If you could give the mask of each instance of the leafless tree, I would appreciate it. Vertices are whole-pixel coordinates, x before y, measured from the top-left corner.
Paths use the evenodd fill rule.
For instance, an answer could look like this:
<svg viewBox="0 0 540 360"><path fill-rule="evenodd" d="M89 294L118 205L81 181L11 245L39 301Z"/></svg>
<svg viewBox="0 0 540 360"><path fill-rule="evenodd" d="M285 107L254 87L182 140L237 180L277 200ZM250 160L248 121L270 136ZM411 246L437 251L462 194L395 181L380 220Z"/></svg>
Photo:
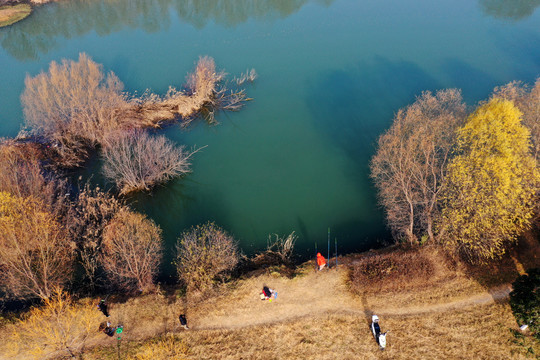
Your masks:
<svg viewBox="0 0 540 360"><path fill-rule="evenodd" d="M131 106L123 92L123 85L117 77L112 72L106 75L103 73L102 66L92 61L86 54L81 53L78 61L63 60L61 64L52 62L47 73L41 73L34 77L27 76L25 80L25 89L21 97L26 123L39 135L51 142L60 156L63 166L71 167L79 165L86 155L88 148L97 144L110 130L117 130L120 126L119 114L128 110Z"/></svg>
<svg viewBox="0 0 540 360"><path fill-rule="evenodd" d="M101 261L107 273L112 277L112 281L128 291L136 290L146 292L154 289L153 280L158 270L162 252L161 229L151 220L141 214L132 212L123 208L106 226L103 237L103 250L101 254Z"/></svg>
<svg viewBox="0 0 540 360"><path fill-rule="evenodd" d="M540 160L540 79L539 77L533 87L518 81L514 81L500 87L496 87L492 96L502 98L513 101L523 114L522 121L524 125L528 128L531 133L531 139L533 146L532 153L536 160Z"/></svg>
<svg viewBox="0 0 540 360"><path fill-rule="evenodd" d="M117 136L112 136L107 140L103 149L103 156L104 160L103 173L107 178L116 184L122 195L133 191L148 190L157 184L165 182L173 178L190 172L191 158L198 150L190 152L185 151L184 147L176 147L173 143L163 136L151 136L143 131L117 133Z"/></svg>
<svg viewBox="0 0 540 360"><path fill-rule="evenodd" d="M215 123L215 111L220 110L238 111L248 99L244 90L238 88L238 80L234 86L224 81L226 73L217 71L214 60L208 56L200 58L193 73L188 75L185 89L180 91L170 87L166 95L160 96L147 90L141 97L129 96L123 92L123 85L113 72L105 74L101 66L82 53L77 61L63 60L61 64L52 62L48 71L34 77L26 76L25 89L21 97L26 123L32 130L34 134L45 139L57 155L57 163L62 167L77 167L84 161L95 146L102 143L112 133L148 128L159 128L165 123L180 119L182 126L187 126L200 115L205 117L211 123ZM256 74L254 70L242 77L243 83L255 80Z"/></svg>
<svg viewBox="0 0 540 360"><path fill-rule="evenodd" d="M460 91L454 89L438 91L435 95L425 92L411 105L404 109L399 110L390 129L379 138L377 151L371 162L371 175L379 192L379 199L386 212L388 224L397 238L405 237L411 244L416 243L421 235L433 242L435 236L433 227L434 219L438 213L437 203L444 181L447 163L456 139L455 131L464 121L466 114L466 108L462 100Z"/></svg>
<svg viewBox="0 0 540 360"><path fill-rule="evenodd" d="M179 277L185 282L189 290L204 290L210 287L213 282L217 278L226 274L234 268L238 262L239 258L237 246L232 236L231 236L213 223L207 223L192 228L191 230L184 232L178 240L177 245L177 268Z"/></svg>
<svg viewBox="0 0 540 360"><path fill-rule="evenodd" d="M61 179L52 172L43 168L42 164L45 160L46 154L43 153L42 147L33 142L22 142L12 139L0 140L0 190L22 198L32 196L41 200L43 203L59 212L65 211L66 203L66 181Z"/></svg>
<svg viewBox="0 0 540 360"><path fill-rule="evenodd" d="M52 294L54 289L61 288L69 279L73 271L73 262L75 245L69 240L67 233L42 201L31 196L24 198L14 196L6 192L0 192L0 282L6 291L13 296L18 298L37 297L48 299Z"/></svg>
<svg viewBox="0 0 540 360"><path fill-rule="evenodd" d="M76 240L79 260L84 270L85 282L89 284L90 289L94 289L97 279L98 271L100 267L100 255L102 251L102 242L104 229L113 218L124 206L114 197L98 188L92 189L88 183L78 193L77 201L74 201L67 224L72 238Z"/></svg>

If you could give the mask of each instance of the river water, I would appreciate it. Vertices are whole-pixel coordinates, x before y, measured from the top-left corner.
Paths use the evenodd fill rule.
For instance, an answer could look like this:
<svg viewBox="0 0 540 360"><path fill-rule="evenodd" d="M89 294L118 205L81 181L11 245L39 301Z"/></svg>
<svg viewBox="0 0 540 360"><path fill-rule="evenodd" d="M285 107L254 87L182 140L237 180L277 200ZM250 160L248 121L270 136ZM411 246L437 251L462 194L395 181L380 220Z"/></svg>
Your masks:
<svg viewBox="0 0 540 360"><path fill-rule="evenodd" d="M163 94L169 85L180 86L200 55L212 55L218 66L233 75L254 67L260 76L246 91L253 100L241 112L218 115L220 125L211 127L201 122L184 132L176 125L161 132L179 144L208 147L195 155L192 174L161 186L150 194L138 194L128 200L162 227L169 249L181 232L191 225L213 220L235 236L246 254L264 248L269 234L287 234L294 230L298 236L298 252L304 256L311 253L316 243L326 250L327 229L331 228L332 248L336 237L340 252L360 251L379 246L390 239L367 168L378 136L389 127L394 113L424 91L458 86L471 106L488 96L493 87L514 80L533 82L540 72L540 1L490 0L101 0L65 1L39 7L28 19L0 31L0 136L15 136L23 123L20 100L26 73L33 75L47 68L49 62L65 58L76 59L81 51L117 74L129 92L142 92L148 88ZM99 163L95 161L87 172L99 183Z"/></svg>

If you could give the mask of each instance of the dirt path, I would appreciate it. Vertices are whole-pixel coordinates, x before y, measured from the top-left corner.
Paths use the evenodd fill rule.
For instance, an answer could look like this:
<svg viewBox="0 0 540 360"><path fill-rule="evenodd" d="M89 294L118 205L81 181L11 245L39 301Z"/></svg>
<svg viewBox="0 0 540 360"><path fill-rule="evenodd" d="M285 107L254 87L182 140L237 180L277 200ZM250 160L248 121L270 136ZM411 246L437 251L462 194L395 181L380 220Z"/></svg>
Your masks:
<svg viewBox="0 0 540 360"><path fill-rule="evenodd" d="M190 315L193 330L232 329L269 324L279 324L303 318L314 317L331 313L342 313L353 314L368 318L374 313L381 316L411 316L429 313L442 312L474 306L484 305L503 300L507 298L511 289L511 285L506 285L468 296L454 301L433 303L425 306L392 307L387 304L370 304L369 297L360 297L352 295L346 286L345 271L330 271L321 273L310 273L291 280L286 279L269 277L246 281L231 294L227 294L227 301L217 298L207 303L196 312ZM278 299L272 302L262 301L258 298L259 289L263 286L261 282L278 291Z"/></svg>

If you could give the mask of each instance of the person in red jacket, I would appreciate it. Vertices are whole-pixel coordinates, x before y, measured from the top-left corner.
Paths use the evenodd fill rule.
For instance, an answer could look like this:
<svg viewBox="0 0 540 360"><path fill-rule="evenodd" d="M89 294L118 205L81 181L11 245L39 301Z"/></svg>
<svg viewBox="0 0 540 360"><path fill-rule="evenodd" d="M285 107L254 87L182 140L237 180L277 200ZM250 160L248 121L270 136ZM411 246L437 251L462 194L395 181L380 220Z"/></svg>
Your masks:
<svg viewBox="0 0 540 360"><path fill-rule="evenodd" d="M326 265L326 259L320 254L322 253L317 253L317 263L319 271L323 269Z"/></svg>

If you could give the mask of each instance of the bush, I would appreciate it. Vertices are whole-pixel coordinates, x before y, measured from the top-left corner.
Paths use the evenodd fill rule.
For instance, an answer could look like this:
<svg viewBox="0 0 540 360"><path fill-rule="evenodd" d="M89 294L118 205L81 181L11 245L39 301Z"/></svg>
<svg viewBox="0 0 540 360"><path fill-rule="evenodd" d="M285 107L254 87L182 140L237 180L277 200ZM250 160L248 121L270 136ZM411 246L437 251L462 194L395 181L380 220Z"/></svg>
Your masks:
<svg viewBox="0 0 540 360"><path fill-rule="evenodd" d="M389 253L375 254L368 254L358 261L353 264L350 276L352 288L360 292L364 286L368 283L371 290L392 289L400 289L409 282L414 282L415 278L425 280L434 274L435 270L432 262L418 251L412 250L405 251L401 250L395 250Z"/></svg>
<svg viewBox="0 0 540 360"><path fill-rule="evenodd" d="M239 256L236 243L233 238L223 230L211 222L205 224L196 226L189 231L183 233L177 243L177 268L179 277L185 282L189 290L204 290L208 288L212 285L213 281L222 277L232 270L238 262Z"/></svg>
<svg viewBox="0 0 540 360"><path fill-rule="evenodd" d="M262 251L251 258L243 258L241 266L244 271L248 271L271 266L278 266L285 265L289 270L293 270L294 266L293 255L294 247L297 237L294 232L294 231L285 237L282 237L277 234L271 235L268 237L266 250Z"/></svg>
<svg viewBox="0 0 540 360"><path fill-rule="evenodd" d="M105 229L103 237L103 250L101 256L101 261L107 273L112 277L112 281L124 289L130 291L136 290L144 292L154 289L153 279L157 273L162 251L161 236L161 230L153 221L148 219L143 215L123 209L109 222Z"/></svg>
<svg viewBox="0 0 540 360"><path fill-rule="evenodd" d="M513 290L510 294L510 304L515 317L519 325L527 324L537 339L540 340L540 268L535 268L529 270L527 275L520 276L513 284Z"/></svg>
<svg viewBox="0 0 540 360"><path fill-rule="evenodd" d="M160 183L189 172L190 158L196 151L189 153L182 147L176 147L173 143L163 136L157 136L153 137L142 131L134 131L126 133L120 133L108 139L103 150L103 156L104 160L103 173L108 179L115 183L121 194L126 194L134 191L147 190Z"/></svg>

